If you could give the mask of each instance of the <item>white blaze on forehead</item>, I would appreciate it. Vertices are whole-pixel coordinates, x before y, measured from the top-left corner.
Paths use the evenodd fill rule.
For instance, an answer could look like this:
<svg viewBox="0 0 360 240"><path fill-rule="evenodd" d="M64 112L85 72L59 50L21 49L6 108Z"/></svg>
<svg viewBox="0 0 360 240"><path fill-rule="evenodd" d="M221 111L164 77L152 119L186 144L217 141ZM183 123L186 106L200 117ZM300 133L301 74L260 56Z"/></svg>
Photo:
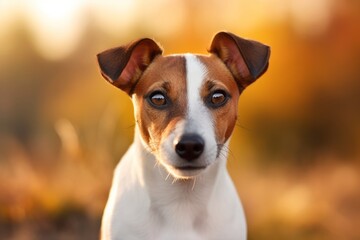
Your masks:
<svg viewBox="0 0 360 240"><path fill-rule="evenodd" d="M190 127L190 131L204 132L204 127L209 132L212 127L212 117L208 109L205 105L201 96L201 89L205 81L206 71L206 67L195 55L189 54L185 54L186 64L186 77L188 105L187 118L190 121L187 127Z"/></svg>
<svg viewBox="0 0 360 240"><path fill-rule="evenodd" d="M203 105L200 94L202 84L203 84L205 73L205 67L197 58L197 57L191 54L185 55L186 63L186 81L187 87L188 109L188 118L192 119L196 117L203 107Z"/></svg>

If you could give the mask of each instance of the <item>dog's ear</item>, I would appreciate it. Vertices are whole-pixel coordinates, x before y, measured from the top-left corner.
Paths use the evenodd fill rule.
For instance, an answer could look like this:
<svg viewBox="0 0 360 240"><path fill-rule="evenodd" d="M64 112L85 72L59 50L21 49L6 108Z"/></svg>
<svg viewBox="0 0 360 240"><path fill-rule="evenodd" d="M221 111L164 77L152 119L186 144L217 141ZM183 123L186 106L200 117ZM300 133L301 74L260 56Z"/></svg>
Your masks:
<svg viewBox="0 0 360 240"><path fill-rule="evenodd" d="M234 77L241 91L244 89L258 78L267 70L269 62L270 52L270 48L267 46L258 42L241 38L231 33L223 32L218 32L213 39L209 52L215 54L223 61Z"/></svg>
<svg viewBox="0 0 360 240"><path fill-rule="evenodd" d="M162 50L156 42L148 38L144 38L127 45L114 48L102 52L97 55L98 63L100 67L102 76L113 85L131 95L137 82L141 76L143 72L149 65L157 55L162 54Z"/></svg>

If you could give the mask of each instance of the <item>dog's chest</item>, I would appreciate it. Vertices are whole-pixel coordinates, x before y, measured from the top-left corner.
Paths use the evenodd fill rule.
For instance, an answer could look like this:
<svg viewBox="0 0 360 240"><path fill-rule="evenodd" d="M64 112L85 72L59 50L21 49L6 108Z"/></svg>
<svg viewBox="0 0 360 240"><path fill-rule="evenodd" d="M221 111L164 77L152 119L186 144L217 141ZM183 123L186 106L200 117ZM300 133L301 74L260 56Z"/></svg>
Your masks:
<svg viewBox="0 0 360 240"><path fill-rule="evenodd" d="M181 180L173 182L170 178L166 181L157 181L159 176L165 174L162 172L154 171L158 174L148 175L149 171L146 171L141 177L137 174L131 175L130 172L137 173L139 167L131 156L138 155L134 153L140 153L136 149L131 148L128 154L123 158L115 172L115 182L121 182L121 185L114 185L110 192L117 193L112 196L115 204L109 204L106 213L106 217L111 219L110 225L114 236L122 236L126 239L149 239L166 240L187 239L191 240L210 239L234 239L230 237L237 236L245 233L241 227L245 222L243 214L236 214L241 207L236 200L235 204L233 199L237 200L236 195L233 196L231 191L224 191L233 186L226 181L222 181L218 183L213 183L208 179L203 179L204 182L199 179L196 183L185 184ZM147 159L143 162L142 169L154 168L154 163L152 159ZM209 187L204 183L211 183L215 190ZM212 174L211 179L216 179Z"/></svg>

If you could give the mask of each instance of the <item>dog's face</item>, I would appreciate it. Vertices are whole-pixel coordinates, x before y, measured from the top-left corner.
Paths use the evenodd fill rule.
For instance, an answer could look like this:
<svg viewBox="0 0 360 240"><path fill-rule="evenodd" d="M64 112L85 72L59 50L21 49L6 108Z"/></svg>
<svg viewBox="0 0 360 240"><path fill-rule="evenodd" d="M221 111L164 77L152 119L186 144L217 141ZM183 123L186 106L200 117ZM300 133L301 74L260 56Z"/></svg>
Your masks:
<svg viewBox="0 0 360 240"><path fill-rule="evenodd" d="M106 51L98 55L99 63L104 77L114 85L131 95L134 103L136 121L142 141L145 145L156 157L159 162L176 178L190 178L196 176L213 163L221 154L223 147L231 135L237 119L237 104L239 96L244 89L266 71L268 64L269 48L257 42L242 39L230 33L220 33L214 37L210 50L211 55L207 56L190 54L162 56L160 47L153 41L149 39L142 39L130 45Z"/></svg>
<svg viewBox="0 0 360 240"><path fill-rule="evenodd" d="M136 119L142 138L146 144L156 156L160 163L171 173L177 177L190 177L197 174L211 164L218 157L223 146L230 136L236 121L239 90L231 74L222 61L215 56L205 57L207 56L184 55L184 56L158 56L145 71L134 89L133 97Z"/></svg>

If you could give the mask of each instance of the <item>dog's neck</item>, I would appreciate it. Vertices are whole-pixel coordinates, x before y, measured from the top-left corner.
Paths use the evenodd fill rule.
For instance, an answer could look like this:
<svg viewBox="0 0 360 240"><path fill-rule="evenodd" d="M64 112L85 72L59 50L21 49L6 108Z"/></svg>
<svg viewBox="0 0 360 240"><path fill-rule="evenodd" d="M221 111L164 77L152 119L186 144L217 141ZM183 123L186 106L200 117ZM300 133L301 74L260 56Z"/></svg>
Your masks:
<svg viewBox="0 0 360 240"><path fill-rule="evenodd" d="M157 161L155 156L146 146L142 140L138 129L136 127L134 143L134 150L136 154L135 165L136 163L137 178L142 187L145 188L148 193L151 207L153 211L168 209L172 209L177 208L180 212L184 208L191 208L205 212L209 199L214 199L212 196L216 187L220 184L217 183L225 178L219 175L227 174L226 166L227 150L227 145L224 149L215 163L210 166L202 173L200 175L193 178L185 179L177 179L167 172L167 170Z"/></svg>

